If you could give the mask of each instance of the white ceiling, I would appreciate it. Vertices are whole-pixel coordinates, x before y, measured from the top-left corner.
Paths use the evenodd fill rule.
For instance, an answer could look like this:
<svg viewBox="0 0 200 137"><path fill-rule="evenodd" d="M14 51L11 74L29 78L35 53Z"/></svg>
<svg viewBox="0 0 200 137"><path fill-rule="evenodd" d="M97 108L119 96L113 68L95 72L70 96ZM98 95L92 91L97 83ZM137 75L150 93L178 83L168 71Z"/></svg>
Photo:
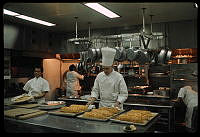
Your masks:
<svg viewBox="0 0 200 137"><path fill-rule="evenodd" d="M101 4L121 16L120 18L111 19L87 7L81 3L7 3L4 5L4 9L10 10L18 13L37 18L46 21L57 24L56 26L52 27L48 27L19 19L5 15L3 20L8 20L12 22L16 22L46 29L59 32L70 32L75 31L75 25L76 19L73 17L78 17L77 22L78 20L78 31L83 30L88 30L88 22L91 22L91 29L109 28L118 27L125 27L142 24L142 8L146 8L145 13L145 23L150 24L150 14L154 15L153 18L153 23L166 22L186 20L192 20L197 19L198 8L194 8L194 3L186 2L165 2L144 3L146 2L140 3L115 3L101 2Z"/></svg>

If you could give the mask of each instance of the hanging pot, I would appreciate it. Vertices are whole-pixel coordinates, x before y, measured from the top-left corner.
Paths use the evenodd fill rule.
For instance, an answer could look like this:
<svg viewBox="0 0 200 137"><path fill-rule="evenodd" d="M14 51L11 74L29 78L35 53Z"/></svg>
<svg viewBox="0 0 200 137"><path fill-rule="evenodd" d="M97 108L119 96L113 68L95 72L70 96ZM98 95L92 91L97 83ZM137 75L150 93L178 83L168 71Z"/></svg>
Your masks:
<svg viewBox="0 0 200 137"><path fill-rule="evenodd" d="M153 63L157 64L158 62L158 54L154 52L153 55L151 62L152 63Z"/></svg>
<svg viewBox="0 0 200 137"><path fill-rule="evenodd" d="M171 50L168 50L166 56L165 63L166 63L170 60L172 52Z"/></svg>
<svg viewBox="0 0 200 137"><path fill-rule="evenodd" d="M137 50L137 54L136 57L137 55L136 60L139 64L144 64L148 62L147 52L143 50Z"/></svg>
<svg viewBox="0 0 200 137"><path fill-rule="evenodd" d="M116 53L114 59L118 61L120 60L121 54L121 48L119 47L115 47L116 51Z"/></svg>
<svg viewBox="0 0 200 137"><path fill-rule="evenodd" d="M81 62L80 61L77 65L77 71L80 72L81 71L80 66Z"/></svg>
<svg viewBox="0 0 200 137"><path fill-rule="evenodd" d="M97 56L96 60L100 60L102 58L102 54L100 49L96 49L96 52Z"/></svg>
<svg viewBox="0 0 200 137"><path fill-rule="evenodd" d="M97 56L96 49L89 49L88 52L88 58L92 60L93 61L95 61Z"/></svg>
<svg viewBox="0 0 200 137"><path fill-rule="evenodd" d="M165 49L162 49L158 55L158 63L160 64L164 64L165 63L166 51Z"/></svg>
<svg viewBox="0 0 200 137"><path fill-rule="evenodd" d="M121 55L119 61L125 61L127 58L126 54L126 50L124 49L121 50Z"/></svg>
<svg viewBox="0 0 200 137"><path fill-rule="evenodd" d="M137 52L138 51L132 48L130 48L126 50L126 55L128 60L130 61L134 61L136 58Z"/></svg>

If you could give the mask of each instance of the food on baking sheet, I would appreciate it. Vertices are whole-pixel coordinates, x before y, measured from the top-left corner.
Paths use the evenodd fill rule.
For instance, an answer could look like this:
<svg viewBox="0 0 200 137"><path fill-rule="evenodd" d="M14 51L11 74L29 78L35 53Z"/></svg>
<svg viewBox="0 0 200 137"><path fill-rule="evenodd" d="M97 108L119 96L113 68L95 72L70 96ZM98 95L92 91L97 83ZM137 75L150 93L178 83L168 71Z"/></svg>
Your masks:
<svg viewBox="0 0 200 137"><path fill-rule="evenodd" d="M92 118L102 119L106 119L110 117L119 112L120 111L116 108L103 107L96 109L91 109L93 110L89 112L85 112L83 115L83 117Z"/></svg>
<svg viewBox="0 0 200 137"><path fill-rule="evenodd" d="M153 116L151 112L150 111L142 110L132 110L130 111L129 111L116 117L115 119L123 121L125 121L137 123L145 123L146 120L151 120L149 119Z"/></svg>
<svg viewBox="0 0 200 137"><path fill-rule="evenodd" d="M101 110L106 110L114 114L119 112L120 110L114 107L102 107L98 109Z"/></svg>
<svg viewBox="0 0 200 137"><path fill-rule="evenodd" d="M88 108L86 105L71 105L68 107L66 106L61 108L60 110L61 112L72 113L78 113L83 112L89 109Z"/></svg>
<svg viewBox="0 0 200 137"><path fill-rule="evenodd" d="M24 102L29 100L33 98L33 97L30 96L26 94L23 94L12 98L11 101L15 103Z"/></svg>
<svg viewBox="0 0 200 137"><path fill-rule="evenodd" d="M30 96L23 96L21 97L16 99L15 102L23 101L27 101L25 100L30 99Z"/></svg>

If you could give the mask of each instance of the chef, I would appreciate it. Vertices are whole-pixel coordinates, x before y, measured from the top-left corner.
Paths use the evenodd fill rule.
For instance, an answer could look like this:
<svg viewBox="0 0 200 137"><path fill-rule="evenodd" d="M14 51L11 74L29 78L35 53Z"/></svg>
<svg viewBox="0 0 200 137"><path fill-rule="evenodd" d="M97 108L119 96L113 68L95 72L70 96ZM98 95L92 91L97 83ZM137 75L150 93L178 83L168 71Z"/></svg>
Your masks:
<svg viewBox="0 0 200 137"><path fill-rule="evenodd" d="M81 75L77 72L76 71L77 69L75 65L73 64L69 66L69 70L66 74L66 79L67 83L66 90L66 96L68 97L77 98L80 96L77 94L82 94L80 93L81 91L81 87L79 81L79 79L82 80L84 79L84 75Z"/></svg>
<svg viewBox="0 0 200 137"><path fill-rule="evenodd" d="M188 86L183 86L185 87L180 88L177 99L175 100L171 100L175 102L180 102L182 100L186 106L187 107L186 109L185 122L186 130L191 131L192 126L192 122L193 108L198 106L198 88L197 81L195 85L194 81L192 84L188 83ZM195 71L191 74L197 78L197 71Z"/></svg>
<svg viewBox="0 0 200 137"><path fill-rule="evenodd" d="M97 75L96 79L95 80L93 88L91 92L91 96L89 100L91 100L86 104L88 105L93 104L95 100L96 100L100 97L99 107L117 107L121 109L123 109L123 104L126 99L127 99L128 95L127 87L123 77L120 73L116 72L112 67L113 67L113 63L116 52L116 50L112 48L106 47L105 47L101 49L102 55L102 64L103 71Z"/></svg>
<svg viewBox="0 0 200 137"><path fill-rule="evenodd" d="M41 104L45 102L45 94L50 90L48 81L41 77L42 73L42 71L40 67L35 67L34 71L34 75L35 77L31 79L24 85L23 90L27 91L29 95L34 97L34 99L37 103Z"/></svg>

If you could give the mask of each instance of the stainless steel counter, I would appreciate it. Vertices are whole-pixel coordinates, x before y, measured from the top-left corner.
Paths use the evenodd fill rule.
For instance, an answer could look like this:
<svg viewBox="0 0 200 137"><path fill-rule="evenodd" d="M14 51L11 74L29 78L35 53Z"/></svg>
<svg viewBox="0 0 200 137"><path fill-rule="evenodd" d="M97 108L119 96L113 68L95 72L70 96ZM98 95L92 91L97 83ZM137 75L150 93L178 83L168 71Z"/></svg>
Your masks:
<svg viewBox="0 0 200 137"><path fill-rule="evenodd" d="M40 116L33 118L32 118L25 120L18 120L10 118L4 117L4 128L6 132L20 132L24 133L33 132L46 133L59 132L68 132L87 133L126 133L123 131L123 127L127 125L127 124L116 123L111 121L103 122L105 121L98 121L88 120L70 117L55 116L55 115L46 114L41 116ZM153 132L154 131L150 131L152 126L158 119L158 117L156 117L150 122L145 126L138 126L136 125L137 130L133 133L135 133Z"/></svg>
<svg viewBox="0 0 200 137"><path fill-rule="evenodd" d="M158 120L157 125L159 128L162 127L161 131L162 130L165 132L174 132L175 112L175 108L173 102L172 104L170 100L158 100L154 99L154 100L141 99L133 98L135 99L127 100L124 104L124 108L125 110L136 109L142 109L149 110L153 112L159 113L160 114L160 118ZM86 104L87 102L87 100L79 99L73 99L67 98L63 97L65 98L59 98L59 100L66 101L66 102L68 105L73 104ZM98 107L99 101L100 100L98 100L94 103L96 107Z"/></svg>

